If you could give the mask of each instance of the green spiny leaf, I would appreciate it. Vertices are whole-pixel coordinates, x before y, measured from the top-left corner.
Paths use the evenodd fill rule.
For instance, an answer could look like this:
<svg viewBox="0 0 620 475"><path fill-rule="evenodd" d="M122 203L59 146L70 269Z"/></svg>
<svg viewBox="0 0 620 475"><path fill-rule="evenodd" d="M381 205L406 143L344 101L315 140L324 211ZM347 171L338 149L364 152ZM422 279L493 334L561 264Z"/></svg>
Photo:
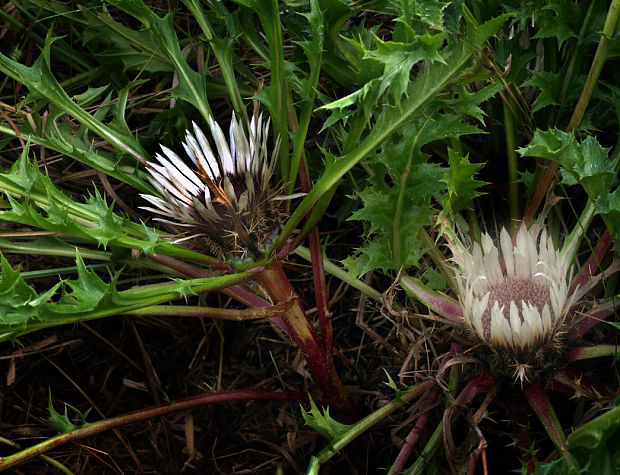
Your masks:
<svg viewBox="0 0 620 475"><path fill-rule="evenodd" d="M443 195L442 200L445 213L452 214L471 207L473 199L482 194L478 189L489 182L479 181L474 178L478 170L485 164L480 164L470 163L467 155L463 156L451 149L448 149L449 161L449 167L445 181L447 188L447 193Z"/></svg>
<svg viewBox="0 0 620 475"><path fill-rule="evenodd" d="M71 292L64 292L58 304L54 309L57 312L79 313L88 312L96 308L103 300L105 296L114 286L114 281L111 285L106 283L93 271L87 269L85 264L79 253L80 252L76 252L76 262L78 273L78 279L68 281L67 285L71 290Z"/></svg>
<svg viewBox="0 0 620 475"><path fill-rule="evenodd" d="M484 120L485 112L480 108L480 104L486 101L503 89L503 84L500 82L496 82L490 84L479 91L471 93L464 87L457 88L458 97L449 103L456 109L456 110L476 119L482 124L484 125Z"/></svg>
<svg viewBox="0 0 620 475"><path fill-rule="evenodd" d="M560 73L554 73L543 71L532 71L532 78L523 83L524 86L529 86L538 88L540 92L539 93L531 107L533 113L550 105L559 105L561 100L560 95L564 79L564 75Z"/></svg>
<svg viewBox="0 0 620 475"><path fill-rule="evenodd" d="M92 115L87 112L70 98L58 82L52 73L50 56L51 46L56 38L52 36L50 31L47 36L46 41L41 53L32 66L28 67L10 59L0 53L0 70L17 81L24 83L29 90L44 97L58 108L72 117L106 140L120 152L129 154L137 159L145 159L149 156L140 144L131 136L126 136L118 134Z"/></svg>
<svg viewBox="0 0 620 475"><path fill-rule="evenodd" d="M67 433L77 429L83 428L87 425L86 418L91 410L91 408L83 414L74 407L68 404L64 403L64 414L61 414L55 411L52 400L51 391L49 391L48 408L50 416L43 420L59 433ZM79 419L79 424L72 423L68 416L68 408L71 408L75 412Z"/></svg>
<svg viewBox="0 0 620 475"><path fill-rule="evenodd" d="M557 129L546 131L537 130L527 146L517 151L523 156L534 156L546 158L557 162L569 172L577 182L583 186L594 201L604 194L608 193L616 181L613 166L608 157L608 149L603 148L594 137L589 136L581 144L576 140L573 134L566 133Z"/></svg>
<svg viewBox="0 0 620 475"><path fill-rule="evenodd" d="M569 0L557 0L554 2L544 6L538 12L536 21L537 31L533 37L534 39L555 37L560 48L568 38L577 38L583 17L585 12L582 5L574 3Z"/></svg>
<svg viewBox="0 0 620 475"><path fill-rule="evenodd" d="M403 94L407 91L410 81L411 69L420 61L446 63L438 51L446 37L446 33L439 33L432 35L427 33L417 37L416 41L408 43L400 43L392 41L386 42L375 36L375 42L377 49L373 51L366 51L365 56L376 60L384 65L384 70L379 87L379 96L389 87L394 101L398 102Z"/></svg>
<svg viewBox="0 0 620 475"><path fill-rule="evenodd" d="M307 413L303 407L301 407L303 417L306 425L310 426L324 437L331 443L336 440L345 433L350 427L349 425L343 424L336 421L329 415L329 410L328 408L321 411L316 405L311 397L309 397L311 408L312 409Z"/></svg>
<svg viewBox="0 0 620 475"><path fill-rule="evenodd" d="M150 29L161 50L170 61L177 74L179 84L174 90L175 96L192 104L200 111L206 121L211 116L211 112L207 97L204 74L198 73L189 66L181 50L174 26L172 12L162 18L157 15L141 0L108 0L114 5L141 21L146 28Z"/></svg>

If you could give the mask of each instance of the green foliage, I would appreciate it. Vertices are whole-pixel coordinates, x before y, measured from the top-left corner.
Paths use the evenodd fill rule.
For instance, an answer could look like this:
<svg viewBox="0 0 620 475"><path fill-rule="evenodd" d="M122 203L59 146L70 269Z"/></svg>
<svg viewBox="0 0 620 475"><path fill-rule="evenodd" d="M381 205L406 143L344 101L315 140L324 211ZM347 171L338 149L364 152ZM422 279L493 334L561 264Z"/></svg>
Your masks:
<svg viewBox="0 0 620 475"><path fill-rule="evenodd" d="M110 0L110 3L138 19L145 27L151 31L158 47L171 63L178 78L178 85L174 90L175 96L192 104L199 110L205 120L210 116L211 112L206 93L204 73L198 73L189 66L181 50L174 26L172 12L162 18L157 15L141 0Z"/></svg>
<svg viewBox="0 0 620 475"><path fill-rule="evenodd" d="M439 198L447 212L459 211L470 206L474 198L479 195L478 188L484 183L474 179L474 174L483 164L470 164L466 157L458 157L455 151L449 149L449 168L429 161L429 156L422 151L422 147L432 142L459 137L465 134L482 132L477 128L462 121L462 116L453 114L440 114L419 119L409 124L407 134L403 136L396 136L394 142L385 143L374 161L375 183L359 193L364 207L352 214L351 219L364 220L369 223L367 236L373 238L359 250L360 254L344 261L350 271L357 277L375 269L386 271L415 266L426 252L417 236L421 229L432 224L432 216L438 212L433 205L433 200Z"/></svg>
<svg viewBox="0 0 620 475"><path fill-rule="evenodd" d="M564 78L563 74L543 71L531 71L532 77L523 83L524 86L531 86L539 89L539 93L531 107L532 113L551 105L560 105L562 101L561 95Z"/></svg>
<svg viewBox="0 0 620 475"><path fill-rule="evenodd" d="M557 216L550 212L550 230L569 229L579 217L585 228L572 232L571 243L586 235L600 235L601 219L592 226L579 213L591 208L602 217L620 251L620 212L618 130L620 107L617 25L606 25L606 3L565 0L516 2L373 0L369 2L244 0L225 2L185 0L164 6L143 0L65 3L39 0L16 2L20 17L2 16L16 45L0 45L0 72L4 74L0 143L6 165L0 172L1 220L10 232L0 240L0 342L43 328L120 314L222 288L253 278L250 272L196 279L178 277L225 267L218 260L168 241L161 232L123 214L96 185L88 191L71 182L60 187L53 177L75 169L107 175L124 208L141 206L136 191L154 194L141 164L161 141L179 153L182 134L193 119L202 125L212 112L225 127L231 107L240 118L249 118L252 98L269 111L274 129L268 140L281 141L277 168L284 195L307 191L301 201L290 201L290 215L275 246L279 252L297 245L332 210L353 243L348 252L339 254L349 271L348 281L377 271L375 296L384 291L378 287L404 268L393 308L409 307L405 293L458 326L463 309L446 287L456 288L442 237L459 232L476 241L480 231L521 217L533 196L541 195L542 164L557 162L561 187L581 186L592 203L589 208L573 197ZM569 437L568 445L581 464L577 470L605 473L617 470L617 415L613 409ZM302 413L307 424L342 449L354 427L338 423L311 401L311 411ZM10 252L70 259L66 267L20 270L12 267ZM61 433L84 426L86 414L78 422L54 410L50 399L50 424ZM411 465L411 472L441 465L436 445ZM537 473L568 472L563 460L537 466ZM146 286L134 267L154 269L155 284ZM13 231L47 231L54 236L14 238ZM20 137L27 145L19 160L13 150ZM516 160L506 144L520 153L540 160ZM32 61L23 53L27 44L39 48ZM153 261L166 256L176 257L171 268ZM400 397L405 395L388 375L388 386ZM243 262L237 269L266 264ZM440 352L447 342L432 342Z"/></svg>
<svg viewBox="0 0 620 475"><path fill-rule="evenodd" d="M48 409L50 413L50 416L43 420L55 430L60 433L66 433L87 426L86 418L92 409L91 407L84 413L83 413L71 405L65 403L64 408L64 414L60 414L55 410L52 402L51 389L49 395ZM75 424L68 418L68 407L76 414L77 424Z"/></svg>
<svg viewBox="0 0 620 475"><path fill-rule="evenodd" d="M542 6L537 11L537 20L539 23L539 28L533 38L556 38L560 48L568 38L577 38L582 23L583 7L568 0L562 0L555 3Z"/></svg>
<svg viewBox="0 0 620 475"><path fill-rule="evenodd" d="M383 73L376 85L378 89L377 96L382 96L389 86L391 97L396 104L406 92L410 81L410 74L413 67L421 61L426 61L428 65L434 62L446 63L438 51L446 37L444 32L431 35L427 32L423 35L417 35L414 41L406 43L400 43L393 41L385 42L375 36L376 50L364 51L364 57L375 60L383 65Z"/></svg>
<svg viewBox="0 0 620 475"><path fill-rule="evenodd" d="M517 151L523 156L535 156L545 158L559 163L572 177L573 181L568 180L568 184L580 183L594 200L611 189L617 182L614 171L614 163L608 158L608 150L603 148L594 137L589 136L580 143L573 135L556 129L546 131L537 130L527 146Z"/></svg>
<svg viewBox="0 0 620 475"><path fill-rule="evenodd" d="M0 255L0 296L2 300L0 304L0 341L13 340L19 336L43 328L109 316L170 301L176 299L233 285L250 277L248 273L231 274L224 276L187 280L177 279L171 282L136 287L126 290L118 290L117 283L120 271L111 275L110 281L106 282L98 276L96 272L88 268L78 252L76 259L77 279L62 280L43 293L39 293L23 279L19 271L13 269L3 255Z"/></svg>
<svg viewBox="0 0 620 475"><path fill-rule="evenodd" d="M330 442L334 441L347 432L350 426L336 421L329 415L329 410L328 408L321 410L317 407L312 398L310 397L311 410L307 413L302 406L301 409L305 424L311 427L318 432Z"/></svg>
<svg viewBox="0 0 620 475"><path fill-rule="evenodd" d="M353 150L334 161L325 171L304 200L290 218L282 234L282 240L314 204L337 183L340 178L356 164L380 148L394 148L397 163L391 164L390 152L382 151L383 160L391 168L404 175L391 177L395 184L388 198L379 197L372 187L363 195L369 205L382 206L377 200L383 200L388 207L387 213L392 216L392 230L388 230L389 222L371 223L371 233L378 232L380 240L368 245L370 252L354 265L349 258L347 265L357 276L373 268L385 269L417 262L420 245L416 242L415 229L431 215L428 206L430 194L441 190L441 176L431 178L429 183L421 184L421 178L437 168L434 164L425 164L429 156L419 154L421 147L431 142L478 131L476 127L461 122L461 117L433 111L442 110L446 106L441 99L438 103L436 98L468 71L471 57L497 30L509 16L505 15L493 19L482 25L475 25L473 21L467 23L464 35L457 43L448 41L441 51L443 62L436 61L425 65L426 73L409 82L407 89L407 98L396 107L386 103L376 111L376 123L363 141ZM408 225L407 217L403 215L403 204L410 205L409 198L418 186L422 194L417 199L416 208L411 210L412 229L407 233L400 224ZM420 172L402 167L405 163L420 165ZM397 137L402 137L409 141L407 145L398 143ZM402 134L406 127L411 129L413 133ZM355 217L366 219L363 211ZM396 251L390 248L394 243L400 248ZM376 215L371 209L367 214L371 216Z"/></svg>
<svg viewBox="0 0 620 475"><path fill-rule="evenodd" d="M484 164L469 163L468 156L461 156L454 150L448 148L449 164L449 168L445 180L447 187L447 191L442 197L443 211L450 215L472 207L473 200L482 194L478 189L489 182L476 180L475 177L479 170Z"/></svg>
<svg viewBox="0 0 620 475"><path fill-rule="evenodd" d="M576 467L568 467L564 458L560 458L552 462L539 464L534 473L538 475L559 475L563 474L576 475L595 473L613 475L620 471L620 415L620 407L617 400L615 405L616 406L574 430L567 438L567 447L579 463ZM521 473L527 473L525 467Z"/></svg>
<svg viewBox="0 0 620 475"><path fill-rule="evenodd" d="M112 206L108 206L105 200L97 190L83 203L77 202L65 194L45 175L41 173L36 161L30 162L28 158L29 147L26 147L19 158L7 173L0 173L0 189L7 197L10 208L0 213L1 220L22 224L86 239L106 247L110 244L139 249L146 253L151 253L159 246L169 246L158 234L141 225L137 225L114 213Z"/></svg>
<svg viewBox="0 0 620 475"><path fill-rule="evenodd" d="M602 147L594 136L589 136L580 143L573 135L556 129L546 131L537 130L528 145L517 151L523 156L532 156L541 157L559 163L562 167L563 184L570 185L580 184L588 194L595 206L595 210L605 218L609 227L613 234L617 252L620 248L620 198L617 175L618 165L618 157L609 157L609 150Z"/></svg>
<svg viewBox="0 0 620 475"><path fill-rule="evenodd" d="M130 135L124 135L104 124L99 118L90 114L71 99L51 72L51 51L52 45L57 38L52 36L51 30L46 37L45 44L40 55L31 67L25 66L5 56L0 53L0 71L19 82L25 84L31 92L43 97L57 109L52 109L52 121L54 122L60 112L68 114L77 120L89 130L104 138L122 154L128 154L135 159L146 159L148 155L141 145ZM77 151L73 143L73 136L61 128L56 128L44 143L49 144L53 149L55 144L61 151L80 159L94 168L104 171L144 191L151 190L134 176L106 160L102 164L98 163L97 157L83 141L77 143ZM98 89L97 93L103 92Z"/></svg>
<svg viewBox="0 0 620 475"><path fill-rule="evenodd" d="M588 461L582 465L591 473L617 473L620 469L620 418L620 401L617 400L614 407L606 412L583 425L571 433L567 439L567 447Z"/></svg>

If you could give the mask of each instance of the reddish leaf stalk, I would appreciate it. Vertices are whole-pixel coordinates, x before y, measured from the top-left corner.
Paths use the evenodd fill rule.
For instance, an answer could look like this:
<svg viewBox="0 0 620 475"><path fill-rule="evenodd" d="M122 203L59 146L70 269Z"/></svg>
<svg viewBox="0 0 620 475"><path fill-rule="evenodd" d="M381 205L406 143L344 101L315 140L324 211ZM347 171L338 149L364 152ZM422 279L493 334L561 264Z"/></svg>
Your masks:
<svg viewBox="0 0 620 475"><path fill-rule="evenodd" d="M276 262L268 267L257 276L257 280L267 292L274 303L286 301L291 301L293 305L281 315L291 331L291 336L295 342L305 355L309 369L315 381L330 403L335 409L346 410L355 413L355 409L335 370L332 359L326 353L324 347L321 343L315 330L301 306L299 299L284 272L280 263Z"/></svg>
<svg viewBox="0 0 620 475"><path fill-rule="evenodd" d="M242 321L271 318L279 316L291 306L293 302L282 302L272 306L257 308L240 309L215 308L200 306L178 305L160 305L145 307L126 312L123 314L134 315L157 315L183 317L202 317L233 321Z"/></svg>
<svg viewBox="0 0 620 475"><path fill-rule="evenodd" d="M469 403L480 392L487 392L491 390L494 383L493 378L486 372L473 378L464 388L459 395L456 402L461 405Z"/></svg>
<svg viewBox="0 0 620 475"><path fill-rule="evenodd" d="M151 255L150 258L155 261L165 265L176 271L181 275L187 278L201 278L210 276L209 273L177 259L168 256L158 255ZM262 308L271 306L271 303L257 296L251 292L246 291L242 286L236 285L221 290L221 292L250 307ZM274 316L269 319L285 332L289 337L293 337L290 330L283 319L279 316Z"/></svg>
<svg viewBox="0 0 620 475"><path fill-rule="evenodd" d="M494 382L490 374L485 372L473 378L465 387L456 399L456 402L444 412L442 423L442 427L444 446L449 460L455 452L455 447L452 435L451 424L464 406L473 400L476 395L481 392L488 392L494 387Z"/></svg>
<svg viewBox="0 0 620 475"><path fill-rule="evenodd" d="M563 358L569 362L587 359L603 357L617 357L620 351L619 345L603 344L587 347L576 347L571 349L564 353Z"/></svg>
<svg viewBox="0 0 620 475"><path fill-rule="evenodd" d="M570 468L574 468L575 464L565 445L566 438L563 430L544 389L539 384L532 384L525 387L523 392L528 402L542 423L555 446Z"/></svg>
<svg viewBox="0 0 620 475"><path fill-rule="evenodd" d="M415 425L408 435L404 444L401 449L397 458L390 470L390 474L399 473L403 471L408 459L427 424L430 414L430 408L433 406L439 395L439 390L435 387L433 387L426 396L421 409L422 413L418 418Z"/></svg>
<svg viewBox="0 0 620 475"><path fill-rule="evenodd" d="M311 232L309 236L309 241L311 254L316 305L323 343L327 356L331 360L333 357L333 340L331 319L329 315L328 297L321 245L318 230L316 226Z"/></svg>
<svg viewBox="0 0 620 475"><path fill-rule="evenodd" d="M543 176L537 182L533 196L524 214L523 222L528 226L536 213L545 196L559 165L556 161L551 163L549 163Z"/></svg>
<svg viewBox="0 0 620 475"><path fill-rule="evenodd" d="M328 357L331 361L333 357L333 343L332 326L329 311L328 293L326 284L322 250L319 235L318 226L315 226L309 234L309 246L311 253L313 276L315 299L322 339ZM305 155L302 150L300 158L300 164L298 172L301 188L307 194L310 190L311 186L310 179L305 159ZM306 219L310 219L311 211L307 214Z"/></svg>
<svg viewBox="0 0 620 475"><path fill-rule="evenodd" d="M575 290L577 286L583 287L594 274L601 270L600 265L611 244L611 236L610 231L606 229L604 233L599 240L592 254L580 271L570 288L569 294L572 294Z"/></svg>
<svg viewBox="0 0 620 475"><path fill-rule="evenodd" d="M460 325L464 322L463 317L463 310L460 304L456 301L447 296L438 293L425 287L414 279L403 276L401 279L401 284L405 289L414 294L417 299L418 299L432 310L442 316Z"/></svg>
<svg viewBox="0 0 620 475"><path fill-rule="evenodd" d="M200 407L210 404L254 400L292 401L307 402L307 395L298 392L288 391L279 392L260 390L228 390L191 396L174 402L161 404L94 423L90 423L83 427L70 432L51 437L36 445L22 450L16 454L0 459L0 471L8 469L70 442L98 434L102 432L124 426L128 424L155 418L176 412Z"/></svg>
<svg viewBox="0 0 620 475"><path fill-rule="evenodd" d="M588 316L579 321L572 327L568 336L568 341L571 342L577 340L590 331L592 328L612 314L618 305L620 305L620 301L617 302L611 301L602 305L593 311L589 312Z"/></svg>

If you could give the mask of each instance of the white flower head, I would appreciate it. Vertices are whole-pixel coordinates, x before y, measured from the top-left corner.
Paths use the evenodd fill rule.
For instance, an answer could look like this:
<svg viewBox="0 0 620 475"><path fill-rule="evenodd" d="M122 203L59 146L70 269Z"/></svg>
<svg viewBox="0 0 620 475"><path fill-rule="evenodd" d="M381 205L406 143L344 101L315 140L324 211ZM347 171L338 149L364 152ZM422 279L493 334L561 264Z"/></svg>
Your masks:
<svg viewBox="0 0 620 475"><path fill-rule="evenodd" d="M501 230L499 250L487 233L482 236L481 244L475 243L471 253L455 253L455 259L459 267L456 272L460 300L463 310L465 323L478 338L490 347L502 362L514 368L515 376L522 381L527 378L531 369L542 364L546 356L559 349L564 331L565 320L576 299L569 294L570 270L544 229L538 239L537 226L528 231L523 224L517 233L515 245L506 229Z"/></svg>
<svg viewBox="0 0 620 475"><path fill-rule="evenodd" d="M162 145L163 154L156 154L157 163L145 163L150 174L149 180L161 196L141 194L152 206L142 208L157 214L157 220L172 226L185 228L198 243L201 239L211 252L223 257L229 255L244 257L249 253L257 257L272 243L279 230L283 212L280 208L279 201L273 199L276 192L271 188L270 183L278 145L268 157L267 142L270 119L263 123L262 113L257 119L253 117L248 127L248 136L233 113L229 131L228 142L222 130L211 116L208 121L214 148L198 125L193 122L193 131L187 130L183 147L192 164L188 165L173 151Z"/></svg>

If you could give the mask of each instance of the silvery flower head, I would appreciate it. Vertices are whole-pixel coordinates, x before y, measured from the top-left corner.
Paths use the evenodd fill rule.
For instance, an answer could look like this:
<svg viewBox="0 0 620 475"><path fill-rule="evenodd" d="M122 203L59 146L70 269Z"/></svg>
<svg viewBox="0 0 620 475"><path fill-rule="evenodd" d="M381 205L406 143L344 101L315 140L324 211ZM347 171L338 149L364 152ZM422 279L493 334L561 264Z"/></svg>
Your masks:
<svg viewBox="0 0 620 475"><path fill-rule="evenodd" d="M465 323L476 337L492 349L496 359L513 370L514 376L522 382L529 377L530 372L543 364L546 358L561 349L567 314L576 301L569 293L570 270L544 229L538 238L537 226L528 231L525 226L521 226L516 236L515 246L506 228L501 230L499 249L488 234L482 235L481 244L474 244L472 252L454 252L454 259L459 267L456 272L460 300L463 310Z"/></svg>
<svg viewBox="0 0 620 475"><path fill-rule="evenodd" d="M162 196L142 195L153 207L142 207L160 216L154 219L176 228L185 228L193 241L220 257L232 256L245 257L249 254L257 258L272 244L280 229L283 211L270 183L278 145L268 157L267 141L270 121L263 122L262 113L257 120L253 117L248 127L248 136L242 126L233 113L228 142L219 124L210 116L208 121L214 148L200 128L193 122L193 131L187 130L183 147L193 166L189 166L173 151L162 145L163 154L156 154L157 163L147 163L148 179Z"/></svg>

